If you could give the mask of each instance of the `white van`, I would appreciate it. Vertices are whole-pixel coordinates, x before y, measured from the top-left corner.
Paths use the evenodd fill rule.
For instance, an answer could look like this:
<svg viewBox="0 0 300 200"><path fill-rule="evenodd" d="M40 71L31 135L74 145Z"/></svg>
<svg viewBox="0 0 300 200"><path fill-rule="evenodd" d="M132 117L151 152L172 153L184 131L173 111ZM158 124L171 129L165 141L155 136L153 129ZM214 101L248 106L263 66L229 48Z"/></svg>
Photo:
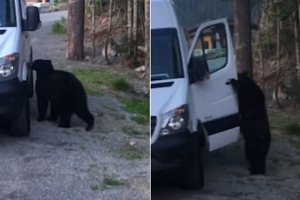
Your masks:
<svg viewBox="0 0 300 200"><path fill-rule="evenodd" d="M25 0L0 0L0 118L1 122L9 123L11 136L28 136L30 132L29 97L33 97L33 84L32 71L30 68L32 61L32 48L30 42L30 35L29 31L36 31L41 25L41 23L38 8L33 6L26 7L26 3Z"/></svg>
<svg viewBox="0 0 300 200"><path fill-rule="evenodd" d="M215 150L237 141L239 133L239 114L237 96L231 85L225 85L229 78L237 78L237 73L232 40L228 23L226 19L219 19L206 22L200 25L190 45L183 29L179 24L171 0L151 0L151 166L152 172L177 166L181 166L182 170L183 186L187 189L197 189L203 187L204 183L201 151L204 147L209 151Z"/></svg>

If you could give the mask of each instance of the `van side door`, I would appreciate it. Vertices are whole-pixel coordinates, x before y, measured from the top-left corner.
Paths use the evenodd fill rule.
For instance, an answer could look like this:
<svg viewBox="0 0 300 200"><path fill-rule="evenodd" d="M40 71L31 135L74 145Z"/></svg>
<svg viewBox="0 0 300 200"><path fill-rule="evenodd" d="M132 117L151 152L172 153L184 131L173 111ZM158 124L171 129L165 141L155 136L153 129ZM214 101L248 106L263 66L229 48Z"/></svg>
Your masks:
<svg viewBox="0 0 300 200"><path fill-rule="evenodd" d="M237 95L231 85L226 85L227 80L231 78L237 79L237 73L232 40L228 23L225 18L207 22L200 25L196 32L195 36L189 50L188 59L189 76L191 96L196 117L202 124L206 130L209 146L209 152L234 142L237 141L239 133L239 113ZM206 73L206 75L203 79L194 79L195 75L194 72L200 69ZM198 66L192 66L196 63L192 61L198 58L205 59L207 65L198 64Z"/></svg>

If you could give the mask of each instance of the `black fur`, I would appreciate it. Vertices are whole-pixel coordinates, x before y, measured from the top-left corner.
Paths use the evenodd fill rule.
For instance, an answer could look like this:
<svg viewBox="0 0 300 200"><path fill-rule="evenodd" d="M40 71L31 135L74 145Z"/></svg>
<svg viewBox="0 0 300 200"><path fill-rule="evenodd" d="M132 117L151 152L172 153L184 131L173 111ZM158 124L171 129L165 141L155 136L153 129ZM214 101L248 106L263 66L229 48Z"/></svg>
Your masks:
<svg viewBox="0 0 300 200"><path fill-rule="evenodd" d="M229 80L226 84L232 84L233 88L237 91L238 97L239 106L239 110L241 118L241 131L245 140L245 155L250 165L249 170L252 175L259 174L265 174L266 170L266 161L267 155L269 151L271 141L271 137L268 118L267 111L265 104L265 97L261 89L253 80L248 77L246 72L238 74L238 80L233 79Z"/></svg>
<svg viewBox="0 0 300 200"><path fill-rule="evenodd" d="M71 115L75 114L88 124L86 128L87 131L91 130L94 125L94 117L89 111L87 103L87 99L85 91L80 81L72 74L68 72L59 70L55 70L50 60L44 60L38 59L33 62L32 66L32 70L35 70L37 74L36 87L35 89L37 97L39 117L38 117L37 121L46 121L46 114L49 100L51 104L50 111L50 115L47 120L52 121L57 121L58 117L59 117L58 127L70 128Z"/></svg>

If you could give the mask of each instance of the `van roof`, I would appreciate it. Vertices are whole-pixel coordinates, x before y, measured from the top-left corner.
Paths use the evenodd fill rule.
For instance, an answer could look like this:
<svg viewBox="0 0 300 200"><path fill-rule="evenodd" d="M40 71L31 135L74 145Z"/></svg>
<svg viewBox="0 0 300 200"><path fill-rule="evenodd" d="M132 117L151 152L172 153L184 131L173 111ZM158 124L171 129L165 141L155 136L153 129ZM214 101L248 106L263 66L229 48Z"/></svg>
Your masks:
<svg viewBox="0 0 300 200"><path fill-rule="evenodd" d="M150 17L151 17L150 21L151 25L151 29L168 28L178 28L178 24L177 17L173 8L173 2L170 0L151 0L151 13Z"/></svg>

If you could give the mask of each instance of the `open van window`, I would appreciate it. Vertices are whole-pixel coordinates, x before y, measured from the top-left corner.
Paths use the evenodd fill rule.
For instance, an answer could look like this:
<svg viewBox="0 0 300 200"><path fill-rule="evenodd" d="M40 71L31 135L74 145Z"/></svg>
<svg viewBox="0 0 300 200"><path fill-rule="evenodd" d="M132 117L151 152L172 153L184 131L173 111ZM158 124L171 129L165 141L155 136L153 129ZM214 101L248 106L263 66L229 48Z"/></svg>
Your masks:
<svg viewBox="0 0 300 200"><path fill-rule="evenodd" d="M163 29L155 29L151 30L151 81L157 80L161 80L179 78L184 78L183 70L181 53L178 39L177 30L174 28L165 28Z"/></svg>
<svg viewBox="0 0 300 200"><path fill-rule="evenodd" d="M15 4L14 0L0 0L0 27L15 27L17 24L16 19L15 8Z"/></svg>

